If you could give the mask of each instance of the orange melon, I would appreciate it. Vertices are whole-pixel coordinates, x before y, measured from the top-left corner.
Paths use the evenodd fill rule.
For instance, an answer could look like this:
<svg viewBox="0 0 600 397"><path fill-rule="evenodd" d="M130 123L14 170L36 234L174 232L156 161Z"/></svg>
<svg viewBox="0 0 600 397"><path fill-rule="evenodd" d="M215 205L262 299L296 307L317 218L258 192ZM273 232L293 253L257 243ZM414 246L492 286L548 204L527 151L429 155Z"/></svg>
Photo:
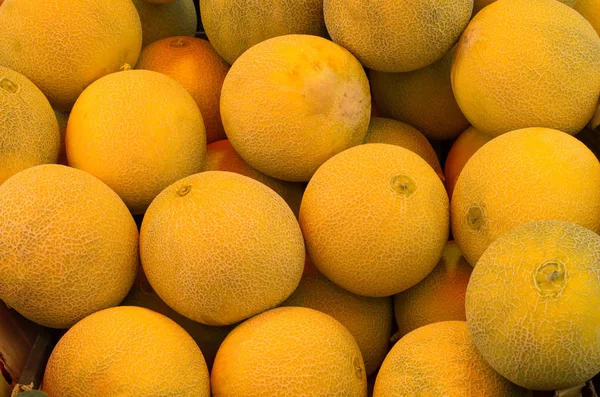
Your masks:
<svg viewBox="0 0 600 397"><path fill-rule="evenodd" d="M589 21L599 35L600 35L600 1L596 0L577 0L574 7L576 11L577 11Z"/></svg>
<svg viewBox="0 0 600 397"><path fill-rule="evenodd" d="M474 3L473 16L486 6L496 1L497 0L474 0ZM576 4L587 1L585 0L557 0L573 8Z"/></svg>
<svg viewBox="0 0 600 397"><path fill-rule="evenodd" d="M198 20L193 0L177 0L166 2L149 2L145 0L132 0L138 12L141 22L143 40L142 45L144 47L159 40L176 36L194 36L196 31Z"/></svg>

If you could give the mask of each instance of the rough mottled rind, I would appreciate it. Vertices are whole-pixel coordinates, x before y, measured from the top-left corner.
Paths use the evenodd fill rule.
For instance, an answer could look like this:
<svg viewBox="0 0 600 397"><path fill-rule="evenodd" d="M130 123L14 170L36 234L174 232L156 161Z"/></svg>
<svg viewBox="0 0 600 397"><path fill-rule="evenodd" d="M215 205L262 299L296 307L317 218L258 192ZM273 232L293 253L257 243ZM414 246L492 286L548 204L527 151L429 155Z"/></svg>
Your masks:
<svg viewBox="0 0 600 397"><path fill-rule="evenodd" d="M367 132L370 118L371 104L368 79L361 65L348 51L336 44L323 38L306 35L287 35L273 38L256 45L244 53L231 68L225 79L221 95L221 115L227 136L235 150L254 168L274 178L296 182L308 181L319 166L332 156L350 147L359 145Z"/></svg>
<svg viewBox="0 0 600 397"><path fill-rule="evenodd" d="M149 2L145 0L132 0L139 15L141 21L142 33L142 48L161 39L179 36L194 36L196 31L198 21L196 11L193 0L174 0L169 2L155 3Z"/></svg>
<svg viewBox="0 0 600 397"><path fill-rule="evenodd" d="M448 197L441 181L429 164L418 155L405 148L388 144L370 143L351 148L333 157L319 168L307 186L300 209L300 222L310 257L315 266L329 279L345 289L356 294L375 297L390 296L412 287L427 276L437 264L448 239L449 219Z"/></svg>
<svg viewBox="0 0 600 397"><path fill-rule="evenodd" d="M451 74L453 91L460 108L470 123L483 133L494 136L518 129L530 127L544 127L557 129L572 134L579 132L591 118L596 108L600 94L600 38L591 25L575 10L555 0L499 0L482 9L472 20L462 35L455 53Z"/></svg>
<svg viewBox="0 0 600 397"><path fill-rule="evenodd" d="M331 282L314 267L311 262L307 261L303 276L298 287L290 297L281 306L298 306L311 308L332 316L348 329L357 342L364 360L367 377L375 372L382 362L389 350L389 342L392 333L393 317L393 306L391 297L374 298L359 296L345 290Z"/></svg>
<svg viewBox="0 0 600 397"><path fill-rule="evenodd" d="M21 73L33 81L47 97L52 106L58 110L69 111L77 98L88 85L105 75L118 71L124 64L135 65L141 49L142 41L142 32L140 20L135 8L130 0L44 0L6 0L0 10L0 65L8 67Z"/></svg>
<svg viewBox="0 0 600 397"><path fill-rule="evenodd" d="M467 322L475 344L487 362L502 375L516 383L533 390L546 390L565 389L582 384L600 372L600 310L600 235L575 224L557 221L536 221L513 229L496 240L485 252L475 267L467 290L466 303ZM543 266L549 269L555 262L557 273L544 271Z"/></svg>
<svg viewBox="0 0 600 397"><path fill-rule="evenodd" d="M486 397L530 397L532 392L514 385L494 371L480 356L471 338L467 324L463 321L446 321L423 326L406 335L396 343L384 361L376 379L373 397L451 396Z"/></svg>
<svg viewBox="0 0 600 397"><path fill-rule="evenodd" d="M452 233L466 259L474 266L485 250L496 238L515 227L534 220L553 219L575 222L600 234L600 164L593 153L580 141L564 132L542 128L529 128L510 132L495 138L477 150L462 169L455 186L451 203Z"/></svg>
<svg viewBox="0 0 600 397"><path fill-rule="evenodd" d="M229 64L233 64L247 49L261 42L274 37L292 34L302 34L320 36L326 36L327 34L323 17L323 0L221 0L201 0L200 5L200 10L203 26L209 39L217 51Z"/></svg>
<svg viewBox="0 0 600 397"><path fill-rule="evenodd" d="M574 6L576 11L577 11L588 20L598 34L600 35L600 0L578 0Z"/></svg>
<svg viewBox="0 0 600 397"><path fill-rule="evenodd" d="M290 296L300 281L305 261L305 249L300 227L290 208L278 194L263 184L248 177L226 171L207 171L183 179L165 189L153 202L146 213L141 227L140 250L144 271L152 287L165 302L179 313L195 321L210 325L226 325L238 322L278 305Z"/></svg>
<svg viewBox="0 0 600 397"><path fill-rule="evenodd" d="M114 192L96 178L82 171L59 165L41 165L19 172L0 186L0 285L0 299L32 321L52 328L68 328L84 317L96 311L119 304L132 286L138 264L138 234L135 222L124 204Z"/></svg>
<svg viewBox="0 0 600 397"><path fill-rule="evenodd" d="M31 81L21 74L7 68L0 66L0 185L11 176L24 169L41 164L55 163L58 158L60 143L59 127L53 111L48 101L44 95Z"/></svg>
<svg viewBox="0 0 600 397"><path fill-rule="evenodd" d="M134 214L142 214L155 197L165 188L180 179L201 171L206 149L206 135L202 116L193 98L181 85L171 78L157 72L142 70L128 70L106 76L89 86L78 99L70 115L66 135L66 148L69 165L95 175L115 191L123 200Z"/></svg>
<svg viewBox="0 0 600 397"><path fill-rule="evenodd" d="M241 324L229 334L219 349L211 375L211 384L213 396L226 397L260 397L264 396L277 397L367 397L367 383L363 361L358 345L348 330L338 321L326 314L312 309L300 307L284 307L267 311Z"/></svg>
<svg viewBox="0 0 600 397"><path fill-rule="evenodd" d="M497 0L474 0L473 16L486 6L496 1ZM586 1L587 0L558 0L558 1L571 7L574 7L575 5ZM597 0L593 0L591 1L595 1Z"/></svg>
<svg viewBox="0 0 600 397"><path fill-rule="evenodd" d="M359 0L323 0L324 16L327 29L333 40L354 54L364 66L370 69L386 72L406 72L426 67L438 60L451 49L468 23L472 12L473 0L406 0L402 1L384 0L373 0L369 1Z"/></svg>
<svg viewBox="0 0 600 397"><path fill-rule="evenodd" d="M162 315L146 309L137 307L116 307L92 314L75 325L64 335L53 350L44 374L43 389L51 397L96 397L119 396L169 397L210 397L209 374L202 353L192 338L175 322Z"/></svg>

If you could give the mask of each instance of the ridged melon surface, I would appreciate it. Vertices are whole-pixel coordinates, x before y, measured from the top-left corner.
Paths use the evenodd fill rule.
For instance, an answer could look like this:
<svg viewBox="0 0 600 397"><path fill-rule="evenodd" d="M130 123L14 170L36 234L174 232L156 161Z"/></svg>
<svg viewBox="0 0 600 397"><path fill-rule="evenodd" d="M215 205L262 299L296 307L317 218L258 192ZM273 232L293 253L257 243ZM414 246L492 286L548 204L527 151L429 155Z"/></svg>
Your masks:
<svg viewBox="0 0 600 397"><path fill-rule="evenodd" d="M346 290L360 295L376 297L391 296L411 287L425 278L437 264L448 239L449 219L448 197L439 176L421 157L407 149L389 144L370 143L351 148L333 157L319 168L307 186L300 208L300 222L310 258L316 267L329 279Z"/></svg>
<svg viewBox="0 0 600 397"><path fill-rule="evenodd" d="M323 0L305 0L301 1L287 0L201 0L200 5L200 12L203 26L209 39L217 51L229 64L233 64L246 50L255 45L270 38L292 34L301 34L319 36L326 36L327 34L323 18Z"/></svg>
<svg viewBox="0 0 600 397"><path fill-rule="evenodd" d="M267 311L244 322L230 333L219 349L211 375L211 385L213 396L228 397L257 397L261 396L280 397L327 396L366 397L367 387L364 364L358 345L348 330L340 323L328 315L312 309L300 307L283 307Z"/></svg>
<svg viewBox="0 0 600 397"><path fill-rule="evenodd" d="M528 128L507 133L493 139L478 150L464 166L456 183L451 203L452 233L466 259L473 265L494 240L514 227L534 220L553 219L575 222L600 234L600 164L593 153L577 139L561 131L542 128Z"/></svg>
<svg viewBox="0 0 600 397"><path fill-rule="evenodd" d="M7 68L0 66L0 185L7 179L18 172L30 167L42 164L55 163L58 158L60 146L60 136L57 120L51 107L45 96L31 81L21 74Z"/></svg>
<svg viewBox="0 0 600 397"><path fill-rule="evenodd" d="M600 95L600 38L589 23L573 9L555 0L499 0L486 7L474 17L462 35L457 47L452 67L452 85L454 94L461 110L472 125L483 133L494 136L518 129L532 127L543 127L556 129L572 134L579 132L591 118L597 106Z"/></svg>
<svg viewBox="0 0 600 397"><path fill-rule="evenodd" d="M193 0L176 0L169 2L149 2L145 0L132 0L138 12L141 22L143 40L141 45L144 47L159 40L176 36L194 36L196 31L198 20Z"/></svg>
<svg viewBox="0 0 600 397"><path fill-rule="evenodd" d="M531 396L531 392L514 385L499 375L482 359L473 343L466 321L444 321L421 327L408 334L395 344L383 363L376 380L373 397L451 396L472 397L508 397Z"/></svg>
<svg viewBox="0 0 600 397"><path fill-rule="evenodd" d="M95 313L80 321L61 338L51 354L43 379L43 390L51 397L69 396L76 397L137 396L154 397L210 397L209 374L202 353L186 331L167 317L147 309L136 307L117 307Z"/></svg>
<svg viewBox="0 0 600 397"><path fill-rule="evenodd" d="M577 11L589 21L599 35L600 35L600 0L577 0L575 6L575 10Z"/></svg>
<svg viewBox="0 0 600 397"><path fill-rule="evenodd" d="M300 227L290 208L278 194L263 184L248 177L226 171L207 171L177 181L158 195L144 216L140 237L140 253L144 271L152 287L168 305L184 316L207 325L230 325L278 305L290 296L300 281L305 261L305 250Z"/></svg>
<svg viewBox="0 0 600 397"><path fill-rule="evenodd" d="M406 72L426 67L438 60L451 49L468 23L472 12L473 0L407 0L403 1L383 0L364 1L360 0L323 0L324 16L327 29L333 40L353 53L366 68L386 72Z"/></svg>
<svg viewBox="0 0 600 397"><path fill-rule="evenodd" d="M319 166L332 156L350 147L360 144L367 132L371 110L369 84L362 66L347 50L323 38L306 35L288 35L270 39L256 45L243 54L231 68L225 80L221 95L221 115L227 136L236 151L254 168L274 178L297 182L308 181Z"/></svg>
<svg viewBox="0 0 600 397"><path fill-rule="evenodd" d="M146 70L128 70L106 76L88 87L78 99L69 117L66 138L67 155L70 166L86 171L96 176L117 192L134 214L142 214L154 198L165 188L180 179L201 171L206 149L206 136L202 116L192 96L176 81L160 73Z"/></svg>
<svg viewBox="0 0 600 397"><path fill-rule="evenodd" d="M138 264L138 232L135 222L124 204L114 192L96 178L82 171L60 165L39 165L20 172L0 186L0 299L30 320L48 327L59 328L68 328L87 315L102 309L118 305L123 299L133 284Z"/></svg>
<svg viewBox="0 0 600 397"><path fill-rule="evenodd" d="M474 0L474 3L473 16L486 6L496 1L497 0ZM585 0L556 0L573 8L576 4L587 1Z"/></svg>
<svg viewBox="0 0 600 397"><path fill-rule="evenodd" d="M69 111L77 98L88 85L105 75L118 71L125 64L134 65L138 59L142 42L142 32L140 20L135 8L130 0L113 0L109 2L100 0L5 0L0 11L0 65L8 67L28 77L47 97L53 107L62 111Z"/></svg>
<svg viewBox="0 0 600 397"><path fill-rule="evenodd" d="M477 263L467 290L466 303L467 322L475 344L486 361L499 373L519 385L536 390L557 390L570 388L582 384L600 372L600 310L600 236L588 229L573 223L543 220L529 223L513 229L496 240L485 252Z"/></svg>

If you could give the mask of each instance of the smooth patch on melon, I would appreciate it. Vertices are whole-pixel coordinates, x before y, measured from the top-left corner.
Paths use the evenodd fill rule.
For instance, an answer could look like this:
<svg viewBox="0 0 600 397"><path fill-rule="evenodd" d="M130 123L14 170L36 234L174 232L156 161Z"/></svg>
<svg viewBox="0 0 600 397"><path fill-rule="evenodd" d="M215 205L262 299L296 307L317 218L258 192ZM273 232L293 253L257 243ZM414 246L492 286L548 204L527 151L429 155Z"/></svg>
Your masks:
<svg viewBox="0 0 600 397"><path fill-rule="evenodd" d="M600 38L588 21L573 9L555 0L499 0L486 7L474 17L462 35L455 53L452 69L452 85L454 94L461 110L472 125L484 134L495 136L514 130L531 127L542 127L551 128L574 134L581 130L591 118L597 106L600 95Z"/></svg>
<svg viewBox="0 0 600 397"><path fill-rule="evenodd" d="M301 307L283 307L267 311L248 320L237 327L228 335L218 351L211 375L212 395L223 397L259 397L263 396L280 397L325 396L366 397L367 387L364 364L358 345L348 330L338 321L326 314L312 309Z"/></svg>
<svg viewBox="0 0 600 397"><path fill-rule="evenodd" d="M176 0L168 2L149 2L145 0L132 0L139 14L141 22L143 40L141 45L144 47L162 39L178 36L194 36L196 31L198 21L196 11L193 0ZM131 64L132 68L135 65Z"/></svg>
<svg viewBox="0 0 600 397"><path fill-rule="evenodd" d="M308 181L320 165L339 152L362 143L368 128L371 110L369 84L364 70L358 61L348 51L336 44L320 37L305 35L288 35L273 38L256 45L247 51L234 63L225 79L221 95L221 114L227 137L236 151L255 169L274 178L296 182Z"/></svg>
<svg viewBox="0 0 600 397"><path fill-rule="evenodd" d="M139 55L142 43L142 32L140 20L135 8L130 0L113 0L109 1L87 0L5 0L0 11L0 65L8 67L28 77L47 97L52 106L57 110L66 111L70 110L77 98L88 85L106 75L120 70L124 64L135 65Z"/></svg>
<svg viewBox="0 0 600 397"><path fill-rule="evenodd" d="M513 229L493 242L477 263L468 286L466 300L467 321L475 344L486 361L498 372L516 384L535 390L567 389L582 384L600 372L600 292L600 236L588 229L569 222L543 220L529 223Z"/></svg>
<svg viewBox="0 0 600 397"><path fill-rule="evenodd" d="M99 310L118 305L123 299L133 284L138 264L138 233L136 225L126 206L112 190L96 178L80 170L60 165L40 165L25 170L13 176L0 186L0 299L30 320L45 326L55 328L68 328L84 317Z"/></svg>
<svg viewBox="0 0 600 397"><path fill-rule="evenodd" d="M206 136L202 116L192 96L176 81L160 73L146 70L129 70L109 75L95 82L82 93L69 116L66 138L66 148L69 165L95 175L119 194L133 214L142 214L154 198L165 188L180 179L201 171L206 149Z"/></svg>
<svg viewBox="0 0 600 397"><path fill-rule="evenodd" d="M415 285L426 277L437 264L448 239L449 219L448 197L439 177L427 162L418 155L405 148L388 144L370 143L349 149L333 157L319 168L309 183L302 200L299 218L310 258L316 267L329 279L343 288L358 295L377 297L392 296Z"/></svg>
<svg viewBox="0 0 600 397"><path fill-rule="evenodd" d="M502 377L483 360L474 345L466 322L462 321L444 321L420 327L405 336L396 343L384 361L376 379L373 397L451 396L488 397L506 397L531 396L531 391L525 390L511 383Z"/></svg>
<svg viewBox="0 0 600 397"><path fill-rule="evenodd" d="M514 227L534 220L553 219L575 222L600 234L600 164L593 153L579 140L561 131L543 128L528 128L507 133L493 139L479 149L464 166L456 183L451 203L452 233L466 259L473 265L494 240Z"/></svg>
<svg viewBox="0 0 600 397"><path fill-rule="evenodd" d="M116 307L92 314L76 324L61 338L50 356L43 378L43 390L51 396L89 397L130 396L161 397L166 396L189 397L210 397L209 374L202 353L192 338L178 325L167 317L147 309L136 307Z"/></svg>
<svg viewBox="0 0 600 397"><path fill-rule="evenodd" d="M574 8L585 18L589 21L599 35L600 35L600 0L577 0Z"/></svg>
<svg viewBox="0 0 600 397"><path fill-rule="evenodd" d="M60 144L60 138L57 120L49 103L45 96L31 81L21 74L7 68L0 66L0 185L11 176L27 168L42 164L55 163L58 159Z"/></svg>

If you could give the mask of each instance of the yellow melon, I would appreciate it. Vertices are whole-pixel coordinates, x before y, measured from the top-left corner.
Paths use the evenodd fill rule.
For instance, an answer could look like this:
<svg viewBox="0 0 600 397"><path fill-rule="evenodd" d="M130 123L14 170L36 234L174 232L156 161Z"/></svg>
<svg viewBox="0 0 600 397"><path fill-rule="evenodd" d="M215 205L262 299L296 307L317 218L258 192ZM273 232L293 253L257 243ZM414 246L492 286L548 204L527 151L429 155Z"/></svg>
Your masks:
<svg viewBox="0 0 600 397"><path fill-rule="evenodd" d="M593 153L577 139L561 131L542 128L528 128L507 133L492 140L479 149L465 165L457 181L451 203L452 233L466 259L474 266L485 250L494 240L514 227L534 220L553 219L568 221L580 224L596 232L600 232L600 164Z"/></svg>
<svg viewBox="0 0 600 397"><path fill-rule="evenodd" d="M474 0L474 3L473 16L486 6L496 1L497 0ZM575 4L579 3L586 0L557 0L571 7L575 7Z"/></svg>
<svg viewBox="0 0 600 397"><path fill-rule="evenodd" d="M442 169L435 151L425 136L415 128L402 122L386 118L372 117L370 123L368 132L364 140L365 143L385 143L400 146L412 151L424 159L434 170L439 175L443 177Z"/></svg>
<svg viewBox="0 0 600 397"><path fill-rule="evenodd" d="M477 150L492 139L493 137L480 133L475 127L471 126L458 136L452 145L447 155L444 167L445 184L450 200L452 196L456 182L464 166Z"/></svg>
<svg viewBox="0 0 600 397"><path fill-rule="evenodd" d="M51 354L43 377L43 390L51 396L92 397L121 396L135 396L158 397L167 396L190 397L210 397L209 374L202 353L193 340L182 328L173 321L162 315L147 309L136 307L116 307L95 313L81 320L61 338Z"/></svg>
<svg viewBox="0 0 600 397"><path fill-rule="evenodd" d="M577 0L575 6L575 10L577 11L589 21L599 35L600 35L600 0Z"/></svg>
<svg viewBox="0 0 600 397"><path fill-rule="evenodd" d="M309 255L314 264L326 277L345 289L359 295L378 297L394 295L417 284L431 272L439 260L448 238L449 220L448 198L442 182L433 169L418 155L402 147L386 144L372 143L351 148L335 156L320 167L309 183L302 200L299 218Z"/></svg>
<svg viewBox="0 0 600 397"><path fill-rule="evenodd" d="M0 66L0 185L11 176L22 170L36 165L53 163L57 162L60 146L60 135L57 120L49 103L45 96L31 81L21 74L7 68Z"/></svg>
<svg viewBox="0 0 600 397"><path fill-rule="evenodd" d="M0 64L21 73L30 79L47 97L53 107L62 111L70 110L76 99L87 86L103 76L118 71L124 64L135 65L139 55L142 41L142 32L139 16L130 0L99 1L95 0L49 0L41 2L37 0L6 0L0 11Z"/></svg>
<svg viewBox="0 0 600 397"><path fill-rule="evenodd" d="M582 384L600 372L600 310L600 236L581 226L563 221L536 221L514 228L491 244L477 263L467 290L466 303L467 322L475 344L486 361L498 372L513 382L529 389L542 390L566 389Z"/></svg>
<svg viewBox="0 0 600 397"><path fill-rule="evenodd" d="M55 116L57 120L58 124L59 131L60 137L60 146L57 164L68 165L66 154L65 140L66 132L68 121L68 113L58 111L54 110Z"/></svg>
<svg viewBox="0 0 600 397"><path fill-rule="evenodd" d="M176 0L168 2L151 2L144 0L132 0L139 14L143 35L142 47L144 47L159 40L176 36L194 36L196 31L198 20L193 0Z"/></svg>
<svg viewBox="0 0 600 397"><path fill-rule="evenodd" d="M174 80L160 73L143 70L129 70L105 76L88 87L78 99L69 117L66 138L67 157L70 165L95 175L118 193L134 214L142 214L154 197L169 185L186 176L200 172L206 149L205 129L200 111L190 94Z"/></svg>
<svg viewBox="0 0 600 397"><path fill-rule="evenodd" d="M327 29L333 40L353 53L366 68L386 72L407 72L425 67L438 60L451 49L468 23L472 12L473 0L410 0L401 2L389 0L374 0L366 2L362 0L341 1L335 0L323 0L324 16Z"/></svg>
<svg viewBox="0 0 600 397"><path fill-rule="evenodd" d="M467 285L473 268L464 258L456 242L450 241L446 246L439 262L435 269L422 281L413 287L394 296L394 310L399 336L403 336L416 329L431 323L443 321L465 321L465 297Z"/></svg>
<svg viewBox="0 0 600 397"><path fill-rule="evenodd" d="M414 71L401 73L388 73L371 70L369 74L373 97L382 113L387 116L407 123L415 127L427 137L436 140L451 139L457 136L468 127L469 123L462 113L453 95L450 74L454 48L439 60L428 66Z"/></svg>
<svg viewBox="0 0 600 397"><path fill-rule="evenodd" d="M462 35L457 48L452 66L452 85L454 94L463 113L473 126L483 133L494 136L517 129L532 127L547 127L574 134L581 130L594 114L600 94L600 37L583 17L573 9L555 0L499 0L486 7L474 17Z"/></svg>
<svg viewBox="0 0 600 397"><path fill-rule="evenodd" d="M327 34L323 18L323 0L305 0L301 1L285 0L202 0L200 4L200 12L203 26L209 39L217 51L229 64L233 64L241 54L256 44L274 37L292 34L301 34L323 36Z"/></svg>
<svg viewBox="0 0 600 397"><path fill-rule="evenodd" d="M268 176L254 169L242 158L235 151L227 139L208 144L203 170L206 171L227 171L232 172L246 176L256 180L264 184L279 194L287 203L298 218L301 201L305 188L305 184L282 181Z"/></svg>
<svg viewBox="0 0 600 397"><path fill-rule="evenodd" d="M280 397L325 396L366 397L367 387L364 364L358 345L348 330L338 321L326 314L312 309L300 307L284 307L267 311L246 321L234 329L227 337L217 353L211 376L211 386L213 395L223 397L257 397L261 396Z"/></svg>
<svg viewBox="0 0 600 397"><path fill-rule="evenodd" d="M238 174L222 171L207 171L177 181L158 195L144 216L140 237L140 253L144 271L152 287L167 304L181 314L195 321L210 325L229 325L276 306L290 296L300 281L305 259L305 251L300 227L290 208L278 194L260 182Z"/></svg>
<svg viewBox="0 0 600 397"><path fill-rule="evenodd" d="M392 332L393 318L393 306L391 297L374 298L359 296L351 293L334 284L319 272L310 261L307 261L303 275L299 285L292 295L281 305L306 307L320 311L333 317L348 329L358 344L363 358L367 377L378 369L389 350L389 343Z"/></svg>
<svg viewBox="0 0 600 397"><path fill-rule="evenodd" d="M135 222L124 204L114 192L96 178L82 171L60 165L39 165L22 171L8 179L0 188L0 275L0 299L29 319L45 326L56 328L68 328L84 317L96 311L120 304L133 284L138 263L138 232Z"/></svg>
<svg viewBox="0 0 600 397"><path fill-rule="evenodd" d="M509 382L492 369L481 357L474 345L466 321L445 321L424 326L413 331L396 343L384 361L376 380L373 397L451 396L480 397L506 397L531 396L531 391L525 390Z"/></svg>
<svg viewBox="0 0 600 397"><path fill-rule="evenodd" d="M207 143L211 143L226 138L220 115L220 95L222 86L229 67L215 51L208 41L192 37L179 36L160 40L149 45L142 50L136 68L160 72L178 81L193 97L201 112L206 129Z"/></svg>

